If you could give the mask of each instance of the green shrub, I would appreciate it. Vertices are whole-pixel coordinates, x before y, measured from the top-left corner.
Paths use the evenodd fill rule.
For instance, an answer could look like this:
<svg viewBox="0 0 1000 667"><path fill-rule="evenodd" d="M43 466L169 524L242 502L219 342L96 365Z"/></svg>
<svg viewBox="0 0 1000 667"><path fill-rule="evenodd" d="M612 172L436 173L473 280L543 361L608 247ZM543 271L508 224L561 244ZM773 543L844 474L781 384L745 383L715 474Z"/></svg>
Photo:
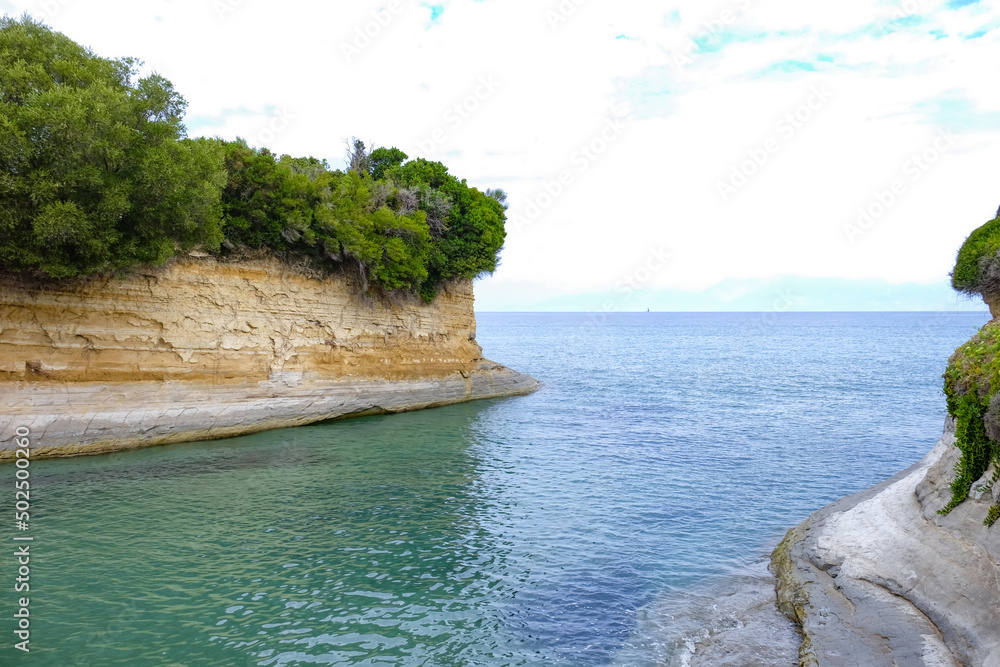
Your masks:
<svg viewBox="0 0 1000 667"><path fill-rule="evenodd" d="M991 506L988 512L986 519L984 520L984 524L988 526L992 526L1000 517L1000 502Z"/></svg>
<svg viewBox="0 0 1000 667"><path fill-rule="evenodd" d="M178 250L195 246L239 258L251 251L270 251L297 264L356 273L364 290L407 291L431 301L442 283L453 278L472 278L495 270L505 234L505 196L500 190L483 193L448 173L444 164L419 159L407 162L407 155L397 148L377 148L369 153L363 142L354 140L346 171L333 171L324 160L275 155L265 148L252 148L243 140L186 139L181 119L186 103L167 80L155 75L136 79L137 60L105 60L28 17L0 20L0 234L0 270L65 278L164 262Z"/></svg>
<svg viewBox="0 0 1000 667"><path fill-rule="evenodd" d="M450 174L444 164L417 159L387 171L387 177L402 186L422 191L431 190L447 198L452 206L438 227L435 246L430 255L429 278L431 283L420 291L426 297L433 294L433 284L452 278L472 278L495 271L498 263L498 254L504 243L506 218L503 191L496 190L487 195ZM440 215L440 204L430 197L424 197L419 206L432 217Z"/></svg>
<svg viewBox="0 0 1000 667"><path fill-rule="evenodd" d="M186 103L167 80L155 74L137 79L137 61L130 59L110 60L99 57L62 35L27 17L20 20L0 17L0 266L9 271L64 278L104 271L121 271L136 264L159 264L173 255L176 247L204 246L215 249L221 240L220 189L225 175L219 142L185 140L181 119Z"/></svg>
<svg viewBox="0 0 1000 667"><path fill-rule="evenodd" d="M1000 289L1000 260L996 257L1000 248L1000 216L973 231L964 243L958 253L956 264L952 273L952 286L957 290L971 294L995 293Z"/></svg>
<svg viewBox="0 0 1000 667"><path fill-rule="evenodd" d="M986 471L993 455L993 444L986 435L983 418L985 411L980 400L973 394L966 394L958 398L955 414L956 420L956 444L963 454L956 466L956 476L951 485L953 499L938 513L947 514L967 498L973 484L981 478Z"/></svg>
<svg viewBox="0 0 1000 667"><path fill-rule="evenodd" d="M957 349L950 359L944 378L944 386L949 412L956 420L956 445L962 453L956 468L956 476L952 483L952 499L939 513L947 514L967 498L972 485L982 477L992 461L1000 463L1000 443L990 435L997 432L997 407L1000 394L1000 326L989 322L969 341Z"/></svg>

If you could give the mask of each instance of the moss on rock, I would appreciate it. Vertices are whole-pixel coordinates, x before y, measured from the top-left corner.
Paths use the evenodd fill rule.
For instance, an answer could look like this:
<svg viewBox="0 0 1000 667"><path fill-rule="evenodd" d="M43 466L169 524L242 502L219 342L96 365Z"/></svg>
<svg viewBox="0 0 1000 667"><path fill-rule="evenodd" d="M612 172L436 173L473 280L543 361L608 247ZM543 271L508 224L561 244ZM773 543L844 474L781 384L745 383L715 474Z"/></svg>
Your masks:
<svg viewBox="0 0 1000 667"><path fill-rule="evenodd" d="M952 483L953 498L940 512L945 515L966 499L973 484L983 476L992 461L1000 461L1000 444L993 434L1000 432L1000 412L997 397L1000 393L1000 324L995 321L986 324L971 340L959 347L951 357L944 378L949 413L956 419L956 445L963 453L956 467L956 476ZM989 525L996 521L997 512L991 511L985 522Z"/></svg>

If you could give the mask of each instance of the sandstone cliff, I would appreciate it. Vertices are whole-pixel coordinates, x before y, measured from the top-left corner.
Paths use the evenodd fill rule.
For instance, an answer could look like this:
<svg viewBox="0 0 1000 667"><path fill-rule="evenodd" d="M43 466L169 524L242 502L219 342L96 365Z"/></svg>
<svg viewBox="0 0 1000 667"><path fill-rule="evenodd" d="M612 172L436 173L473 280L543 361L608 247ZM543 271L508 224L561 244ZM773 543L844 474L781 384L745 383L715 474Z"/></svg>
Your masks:
<svg viewBox="0 0 1000 667"><path fill-rule="evenodd" d="M992 469L974 486L972 496L946 516L936 514L951 498L950 484L960 452L954 445L954 423L949 419L941 440L924 459L886 482L827 506L790 531L771 559L778 580L777 591L780 609L801 626L804 640L800 649L800 665L860 666L1000 667L1000 531L982 524L986 512L1000 490L989 487Z"/></svg>
<svg viewBox="0 0 1000 667"><path fill-rule="evenodd" d="M190 258L128 277L38 288L10 280L0 285L0 459L9 458L14 428L32 429L35 457L94 453L174 442L223 437L368 412L395 412L482 398L528 393L538 386L533 379L485 360L477 342L471 280L448 284L432 305L406 299L370 302L343 276L322 280L306 277L273 260L228 265L208 258Z"/></svg>

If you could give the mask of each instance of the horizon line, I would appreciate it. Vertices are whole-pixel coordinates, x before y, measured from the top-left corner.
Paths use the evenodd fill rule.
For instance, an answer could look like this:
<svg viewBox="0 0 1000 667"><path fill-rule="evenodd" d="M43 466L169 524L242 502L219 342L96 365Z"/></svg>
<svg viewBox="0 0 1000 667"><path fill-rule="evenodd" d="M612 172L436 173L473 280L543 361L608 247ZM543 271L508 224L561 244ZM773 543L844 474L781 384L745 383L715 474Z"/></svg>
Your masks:
<svg viewBox="0 0 1000 667"><path fill-rule="evenodd" d="M476 310L477 313L510 314L603 314L607 315L618 314L748 314L774 313L779 315L788 314L826 313L833 314L890 313L916 314L921 313L965 314L990 314L984 303L984 308L980 310L790 310L776 311L772 309L758 310L707 311L691 310L680 310L676 311L664 310L649 310L645 311L635 310L608 311L596 310L574 311L550 310Z"/></svg>

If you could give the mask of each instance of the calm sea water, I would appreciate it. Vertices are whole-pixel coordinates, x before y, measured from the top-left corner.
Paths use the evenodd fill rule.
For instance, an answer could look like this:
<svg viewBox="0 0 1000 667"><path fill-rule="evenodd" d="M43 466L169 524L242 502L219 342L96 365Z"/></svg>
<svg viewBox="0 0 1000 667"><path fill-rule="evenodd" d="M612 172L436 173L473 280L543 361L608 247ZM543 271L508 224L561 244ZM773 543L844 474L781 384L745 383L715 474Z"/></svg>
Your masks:
<svg viewBox="0 0 1000 667"><path fill-rule="evenodd" d="M541 379L544 388L531 396L276 431L223 441L177 445L99 457L32 463L31 654L13 651L13 592L1 585L0 665L584 665L677 663L677 636L707 622L718 590L754 568L787 530L817 508L886 478L922 457L940 436L945 411L940 377L950 353L989 319L983 314L612 314L480 314L480 341L489 357ZM0 574L13 580L16 567L6 548ZM0 467L1 488L12 489L13 467Z"/></svg>

